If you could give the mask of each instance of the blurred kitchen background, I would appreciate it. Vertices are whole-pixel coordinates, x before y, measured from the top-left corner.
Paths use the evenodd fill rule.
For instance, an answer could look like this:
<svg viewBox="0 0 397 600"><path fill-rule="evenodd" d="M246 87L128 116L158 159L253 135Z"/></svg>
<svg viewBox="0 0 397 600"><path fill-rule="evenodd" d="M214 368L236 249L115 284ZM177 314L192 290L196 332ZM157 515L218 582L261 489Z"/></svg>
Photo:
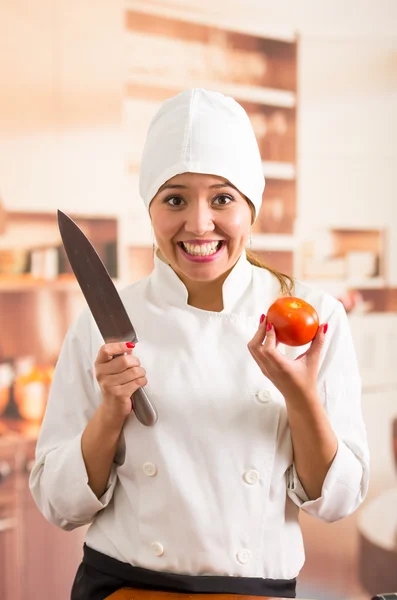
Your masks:
<svg viewBox="0 0 397 600"><path fill-rule="evenodd" d="M0 596L1 600L66 600L80 558L84 529L65 533L43 521L28 492L28 478L54 366L67 327L85 305L62 249L55 216L58 207L73 216L91 239L120 288L146 275L152 268L152 236L148 217L138 194L139 161L147 126L158 105L166 98L190 86L202 86L234 96L249 111L259 142L267 181L262 211L254 228L253 247L268 264L322 288L342 300L349 315L363 378L363 407L372 456L372 478L368 498L355 515L331 526L301 514L308 558L299 581L298 596L318 600L366 600L375 592L397 591L397 144L397 9L395 0L306 1L232 0L3 0L0 5Z"/></svg>

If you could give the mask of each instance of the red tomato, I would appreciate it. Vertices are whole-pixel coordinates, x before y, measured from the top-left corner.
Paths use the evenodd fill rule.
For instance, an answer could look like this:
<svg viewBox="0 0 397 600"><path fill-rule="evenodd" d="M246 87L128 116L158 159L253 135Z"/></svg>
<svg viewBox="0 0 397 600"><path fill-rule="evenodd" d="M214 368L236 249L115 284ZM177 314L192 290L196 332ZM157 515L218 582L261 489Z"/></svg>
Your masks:
<svg viewBox="0 0 397 600"><path fill-rule="evenodd" d="M319 326L319 318L317 313L313 306L301 299L296 297L283 297L276 300L270 307L267 314L267 322L271 322L274 327L278 341L289 346L302 346L312 341L316 334Z"/></svg>

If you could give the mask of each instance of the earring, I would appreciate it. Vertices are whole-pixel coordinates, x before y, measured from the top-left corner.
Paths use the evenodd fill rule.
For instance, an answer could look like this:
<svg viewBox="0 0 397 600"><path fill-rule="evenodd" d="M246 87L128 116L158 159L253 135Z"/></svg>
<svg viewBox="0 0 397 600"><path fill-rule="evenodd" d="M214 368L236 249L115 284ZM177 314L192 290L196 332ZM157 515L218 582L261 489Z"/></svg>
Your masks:
<svg viewBox="0 0 397 600"><path fill-rule="evenodd" d="M252 227L250 226L249 243L249 249L251 252L252 248Z"/></svg>
<svg viewBox="0 0 397 600"><path fill-rule="evenodd" d="M151 226L151 233L152 241L153 257L153 259L156 253L156 243L155 239L154 232L152 225Z"/></svg>

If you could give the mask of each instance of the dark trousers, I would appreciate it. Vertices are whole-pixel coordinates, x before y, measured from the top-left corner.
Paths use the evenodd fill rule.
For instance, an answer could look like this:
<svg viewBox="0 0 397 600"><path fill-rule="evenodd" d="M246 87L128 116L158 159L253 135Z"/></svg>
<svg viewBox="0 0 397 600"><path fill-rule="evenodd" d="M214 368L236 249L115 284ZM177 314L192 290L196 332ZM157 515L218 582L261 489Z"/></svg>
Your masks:
<svg viewBox="0 0 397 600"><path fill-rule="evenodd" d="M220 576L194 576L157 572L132 566L96 551L84 544L84 553L83 560L79 567L72 587L71 600L102 600L112 593L123 587L194 594L194 593L231 594L296 598L296 579L286 580Z"/></svg>

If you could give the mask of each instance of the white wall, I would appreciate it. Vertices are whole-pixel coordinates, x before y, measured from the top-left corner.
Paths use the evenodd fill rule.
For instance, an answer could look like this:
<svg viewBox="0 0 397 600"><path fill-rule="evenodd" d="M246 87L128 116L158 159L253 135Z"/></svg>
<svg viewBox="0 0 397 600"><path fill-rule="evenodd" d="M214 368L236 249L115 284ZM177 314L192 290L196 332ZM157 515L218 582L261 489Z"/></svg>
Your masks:
<svg viewBox="0 0 397 600"><path fill-rule="evenodd" d="M391 283L397 284L397 256L393 250L397 243L397 51L397 38L375 37L316 37L302 35L300 69L299 154L300 161L299 204L299 228L303 236L314 227L379 227L388 229L390 242L388 278Z"/></svg>
<svg viewBox="0 0 397 600"><path fill-rule="evenodd" d="M87 0L83 2L59 0L8 0L0 4L0 36L2 47L0 54L0 79L1 83L0 106L0 189L7 208L36 210L63 207L81 212L115 212L118 202L123 202L122 103L124 70L123 61L123 17L121 0L103 1Z"/></svg>
<svg viewBox="0 0 397 600"><path fill-rule="evenodd" d="M328 38L321 39L302 36L301 48L300 78L299 147L301 184L300 189L302 221L310 225L310 221L327 224L344 225L354 224L358 227L381 226L390 222L393 197L397 201L397 181L394 167L397 157L396 135L397 131L397 42L393 45L382 39L366 39L344 40Z"/></svg>
<svg viewBox="0 0 397 600"><path fill-rule="evenodd" d="M320 36L327 35L337 36L342 35L356 36L367 35L396 35L397 11L397 3L393 0L334 0L330 2L323 0L280 0L276 2L272 0L208 0L142 0L148 5L170 7L177 9L191 10L192 14L206 14L218 19L225 25L228 20L236 21L242 26L246 25L249 29L271 26L283 28L291 28L307 35L312 34ZM134 5L134 0L129 1Z"/></svg>
<svg viewBox="0 0 397 600"><path fill-rule="evenodd" d="M0 4L0 38L5 51L0 53L0 80L2 84L0 99L0 190L9 208L52 209L66 207L69 211L110 213L130 212L131 182L125 179L122 128L122 105L124 78L123 39L123 7L128 5L120 0L85 1L47 0L9 0ZM390 226L390 247L389 276L392 283L397 284L397 184L394 165L397 161L397 112L395 108L397 100L397 2L393 0L358 0L326 2L286 0L278 3L268 0L189 0L145 0L145 5L184 10L193 15L203 15L224 25L228 23L259 31L272 29L295 30L300 32L299 193L299 230L303 235L315 227L332 226ZM130 5L139 4L139 0L130 0ZM144 209L136 213L140 214L145 219Z"/></svg>
<svg viewBox="0 0 397 600"><path fill-rule="evenodd" d="M335 227L372 227L387 228L389 232L388 283L397 284L397 146L397 4L394 0L358 0L323 2L312 0L275 2L268 0L199 0L190 1L182 0L129 0L129 6L136 7L142 4L173 11L175 15L189 13L192 18L202 19L225 26L240 27L253 32L300 33L299 76L299 179L298 184L299 220L297 224L297 234L304 237L314 230ZM143 209L138 209L134 219L139 218L142 233L145 229L145 215Z"/></svg>

